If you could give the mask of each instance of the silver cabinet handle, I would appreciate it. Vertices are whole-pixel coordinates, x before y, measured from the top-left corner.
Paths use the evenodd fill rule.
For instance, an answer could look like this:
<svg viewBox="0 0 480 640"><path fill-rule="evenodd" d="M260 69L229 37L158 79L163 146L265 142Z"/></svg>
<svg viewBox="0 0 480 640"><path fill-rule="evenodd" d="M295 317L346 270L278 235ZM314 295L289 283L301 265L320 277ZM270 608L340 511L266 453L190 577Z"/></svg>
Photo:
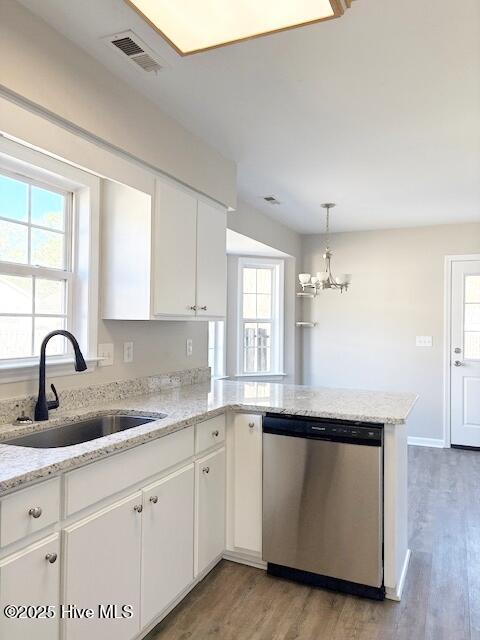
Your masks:
<svg viewBox="0 0 480 640"><path fill-rule="evenodd" d="M45 558L50 564L54 564L57 560L57 553L47 553L45 557Z"/></svg>
<svg viewBox="0 0 480 640"><path fill-rule="evenodd" d="M249 422L248 426L249 426L250 429L253 429L255 427L255 423L253 422Z"/></svg>
<svg viewBox="0 0 480 640"><path fill-rule="evenodd" d="M195 311L197 310L197 305L193 305L189 307L190 310Z"/></svg>
<svg viewBox="0 0 480 640"><path fill-rule="evenodd" d="M220 431L216 430L212 432L212 436L215 438L219 436L219 432Z"/></svg>
<svg viewBox="0 0 480 640"><path fill-rule="evenodd" d="M455 361L454 362L454 366L457 367L464 366L464 363L458 360L457 360Z"/></svg>
<svg viewBox="0 0 480 640"><path fill-rule="evenodd" d="M158 496L154 495L156 496L151 496L149 499L149 501L153 504L157 504L158 500Z"/></svg>
<svg viewBox="0 0 480 640"><path fill-rule="evenodd" d="M29 509L28 514L35 519L39 519L42 514L42 508L40 507L36 507Z"/></svg>
<svg viewBox="0 0 480 640"><path fill-rule="evenodd" d="M134 507L134 511L136 511L138 513L142 513L143 509L143 507L140 503L140 505L135 505Z"/></svg>
<svg viewBox="0 0 480 640"><path fill-rule="evenodd" d="M204 474L208 474L210 471L210 467L206 466L208 467L204 467L203 466L202 471Z"/></svg>
<svg viewBox="0 0 480 640"><path fill-rule="evenodd" d="M207 306L205 305L206 306L202 306L201 305L200 310L207 311Z"/></svg>

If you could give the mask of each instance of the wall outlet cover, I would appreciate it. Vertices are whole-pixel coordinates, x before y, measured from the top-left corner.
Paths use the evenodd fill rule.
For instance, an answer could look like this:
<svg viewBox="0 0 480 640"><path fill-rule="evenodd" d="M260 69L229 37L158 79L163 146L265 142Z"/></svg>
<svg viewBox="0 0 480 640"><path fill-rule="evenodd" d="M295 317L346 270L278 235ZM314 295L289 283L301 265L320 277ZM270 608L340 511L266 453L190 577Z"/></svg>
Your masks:
<svg viewBox="0 0 480 640"><path fill-rule="evenodd" d="M433 337L431 336L416 336L416 346L419 347L432 347L433 345Z"/></svg>
<svg viewBox="0 0 480 640"><path fill-rule="evenodd" d="M124 346L123 347L124 351L123 358L124 363L129 363L133 362L133 356L134 344L131 340L130 342L124 342Z"/></svg>
<svg viewBox="0 0 480 640"><path fill-rule="evenodd" d="M103 343L98 345L97 353L99 358L101 358L98 363L98 367L112 366L114 361L114 347L113 343Z"/></svg>

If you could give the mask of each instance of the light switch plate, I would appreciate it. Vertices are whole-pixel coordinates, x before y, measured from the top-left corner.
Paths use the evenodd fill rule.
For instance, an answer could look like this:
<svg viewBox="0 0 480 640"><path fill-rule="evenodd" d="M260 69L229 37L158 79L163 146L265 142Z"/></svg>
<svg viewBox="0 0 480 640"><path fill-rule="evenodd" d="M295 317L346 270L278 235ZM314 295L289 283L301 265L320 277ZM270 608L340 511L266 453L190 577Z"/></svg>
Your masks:
<svg viewBox="0 0 480 640"><path fill-rule="evenodd" d="M432 336L416 336L416 346L419 347L432 347L433 345L433 340Z"/></svg>
<svg viewBox="0 0 480 640"><path fill-rule="evenodd" d="M114 361L114 347L113 343L103 343L98 345L98 357L102 359L98 363L98 367L112 366Z"/></svg>
<svg viewBox="0 0 480 640"><path fill-rule="evenodd" d="M133 362L133 355L134 343L131 341L127 342L124 342L124 354L123 359L124 363L129 363Z"/></svg>
<svg viewBox="0 0 480 640"><path fill-rule="evenodd" d="M193 353L193 340L190 338L189 337L186 341L186 353L187 357L191 357Z"/></svg>

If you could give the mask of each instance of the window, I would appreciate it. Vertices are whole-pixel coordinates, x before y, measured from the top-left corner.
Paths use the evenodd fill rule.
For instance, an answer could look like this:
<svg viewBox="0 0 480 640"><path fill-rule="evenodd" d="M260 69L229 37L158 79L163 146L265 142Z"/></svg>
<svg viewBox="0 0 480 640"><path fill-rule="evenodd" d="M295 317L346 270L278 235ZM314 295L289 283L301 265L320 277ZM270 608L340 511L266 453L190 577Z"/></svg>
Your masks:
<svg viewBox="0 0 480 640"><path fill-rule="evenodd" d="M239 375L273 375L282 373L283 363L283 262L264 259L250 260L246 258L239 258Z"/></svg>
<svg viewBox="0 0 480 640"><path fill-rule="evenodd" d="M0 137L0 382L15 382L38 377L38 359L41 342L47 333L56 329L69 329L76 336L91 371L95 369L97 358L99 217L100 178L39 151L4 137ZM60 336L49 341L47 349L47 365L51 375L71 374L71 346Z"/></svg>
<svg viewBox="0 0 480 640"><path fill-rule="evenodd" d="M465 299L464 322L464 351L466 359L480 360L480 275L467 275L465 279Z"/></svg>
<svg viewBox="0 0 480 640"><path fill-rule="evenodd" d="M225 342L225 321L210 321L208 328L208 365L211 369L211 374L213 378L220 378L225 376L225 350L224 346Z"/></svg>
<svg viewBox="0 0 480 640"><path fill-rule="evenodd" d="M50 331L70 327L69 311L71 307L71 249L72 245L71 228L72 193L54 188L22 176L1 171L0 176L0 359L28 357L38 355L43 337ZM50 341L49 354L61 355L66 353L66 341L59 336Z"/></svg>

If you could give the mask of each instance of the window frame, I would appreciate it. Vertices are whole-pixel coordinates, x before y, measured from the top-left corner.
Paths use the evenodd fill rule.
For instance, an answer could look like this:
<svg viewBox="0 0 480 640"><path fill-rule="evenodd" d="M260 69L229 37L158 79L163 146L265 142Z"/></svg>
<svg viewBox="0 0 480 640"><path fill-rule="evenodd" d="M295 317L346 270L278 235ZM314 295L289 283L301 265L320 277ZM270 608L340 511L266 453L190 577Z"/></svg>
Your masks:
<svg viewBox="0 0 480 640"><path fill-rule="evenodd" d="M284 376L283 368L284 364L284 280L284 260L252 256L250 257L239 257L238 262L238 285L237 308L237 370L236 377L246 377L250 378ZM256 269L269 268L273 270L272 287L272 320L258 319L244 319L243 314L243 271L246 267ZM245 361L244 324L249 322L271 322L272 328L270 362L270 371L245 372Z"/></svg>
<svg viewBox="0 0 480 640"><path fill-rule="evenodd" d="M99 267L99 236L100 178L73 165L15 140L0 137L0 173L52 191L69 194L65 222L64 234L70 236L70 241L65 241L66 261L65 265L70 270L28 265L4 261L1 262L1 272L10 275L32 275L57 280L67 280L68 291L66 305L67 329L77 337L88 366L88 372L95 371L99 359L97 355ZM39 355L34 356L0 359L0 383L16 382L38 378ZM69 375L74 373L72 366L74 360L71 345L67 342L67 353L47 356L46 362L49 375ZM42 229L42 225L31 225ZM10 222L17 222L1 217Z"/></svg>
<svg viewBox="0 0 480 640"><path fill-rule="evenodd" d="M225 320L213 320L208 322L208 345L207 349L208 353L208 364L211 369L211 375L213 379L221 379L226 377L226 324ZM213 341L209 340L213 332ZM213 364L210 357L211 353L213 356Z"/></svg>
<svg viewBox="0 0 480 640"><path fill-rule="evenodd" d="M58 234L64 236L63 257L64 268L51 267L0 260L0 275L7 275L32 278L32 313L3 313L0 307L0 317L29 317L33 318L32 327L32 348L34 347L35 337L35 318L47 317L64 318L64 327L68 330L72 330L73 316L73 282L74 276L73 265L74 227L73 221L74 199L74 192L51 182L41 181L26 174L6 169L0 163L0 176L5 176L11 179L61 195L65 198L64 219L63 231L36 224L31 223L31 202L29 202L29 217L27 222L0 216L0 220L28 228L28 257L30 261L31 249L31 229L39 229ZM67 293L65 300L65 312L61 314L44 314L35 312L35 279L49 280L66 283ZM36 357L33 353L28 356L14 356L10 358L0 358L0 363L4 364L20 362ZM58 358L68 355L68 343L65 352L54 356Z"/></svg>

